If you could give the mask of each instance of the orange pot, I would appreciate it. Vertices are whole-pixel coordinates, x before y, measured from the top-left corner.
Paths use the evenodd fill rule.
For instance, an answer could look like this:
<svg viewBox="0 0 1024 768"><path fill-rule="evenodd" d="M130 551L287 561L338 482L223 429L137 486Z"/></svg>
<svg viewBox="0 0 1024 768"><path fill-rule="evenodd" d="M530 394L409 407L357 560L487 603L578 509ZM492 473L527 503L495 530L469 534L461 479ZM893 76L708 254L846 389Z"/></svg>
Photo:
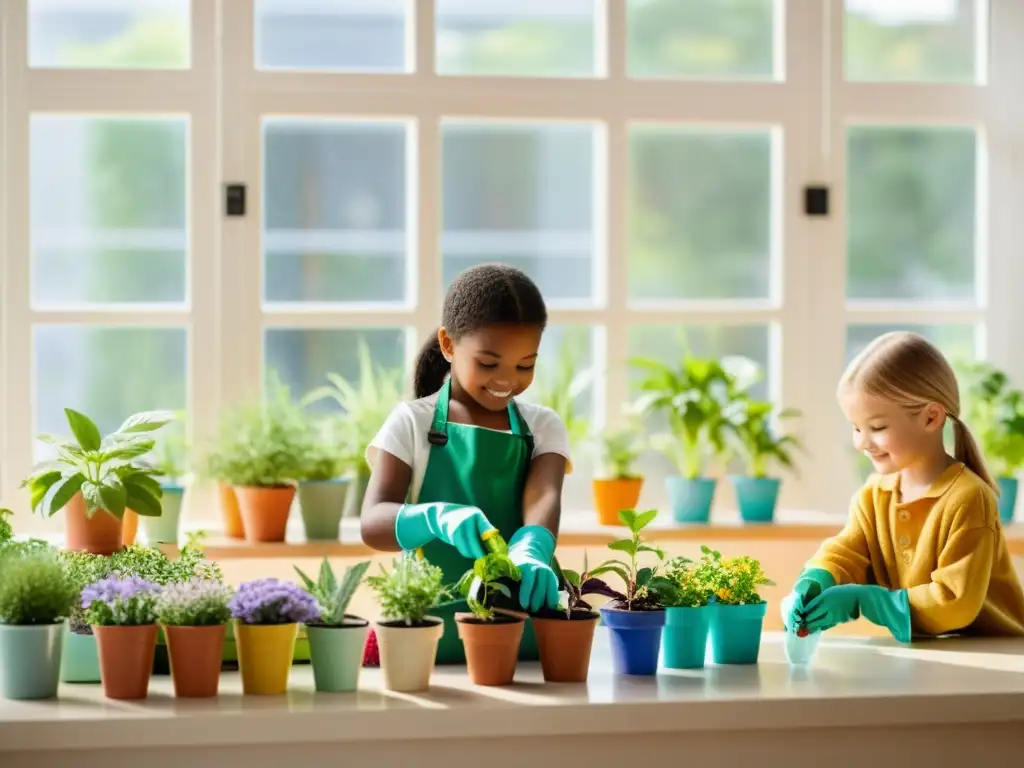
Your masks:
<svg viewBox="0 0 1024 768"><path fill-rule="evenodd" d="M578 683L587 681L593 640L599 616L596 612L592 614L585 614L571 620L565 619L531 618L537 642L544 679L548 682Z"/></svg>
<svg viewBox="0 0 1024 768"><path fill-rule="evenodd" d="M203 626L172 626L164 625L163 629L166 637L175 694L181 698L204 698L215 697L218 693L225 625Z"/></svg>
<svg viewBox="0 0 1024 768"><path fill-rule="evenodd" d="M157 624L138 626L92 626L97 642L101 680L104 692L108 698L129 700L146 698L154 660L157 636Z"/></svg>
<svg viewBox="0 0 1024 768"><path fill-rule="evenodd" d="M237 497L247 541L254 542L281 542L285 540L286 527L292 503L296 493L296 488L290 485L277 487L235 487L235 493Z"/></svg>
<svg viewBox="0 0 1024 768"><path fill-rule="evenodd" d="M471 682L477 685L494 686L507 685L513 683L519 648L525 625L525 620L502 616L493 621L483 621L468 613L457 613L455 618L459 636L464 644L468 672Z"/></svg>
<svg viewBox="0 0 1024 768"><path fill-rule="evenodd" d="M129 546L135 543L139 524L138 515L129 509L125 509L122 521L122 542L123 546Z"/></svg>
<svg viewBox="0 0 1024 768"><path fill-rule="evenodd" d="M594 479L592 485L594 502L600 524L607 525L622 525L617 514L622 510L635 508L638 502L643 483L643 477L630 478Z"/></svg>
<svg viewBox="0 0 1024 768"><path fill-rule="evenodd" d="M225 536L232 538L245 538L243 523L235 490L232 486L221 483L218 487L220 510L224 525Z"/></svg>
<svg viewBox="0 0 1024 768"><path fill-rule="evenodd" d="M81 493L76 493L65 507L65 549L72 551L80 551L107 556L120 550L123 545L123 524L121 520L100 509L91 518L87 517L85 500Z"/></svg>

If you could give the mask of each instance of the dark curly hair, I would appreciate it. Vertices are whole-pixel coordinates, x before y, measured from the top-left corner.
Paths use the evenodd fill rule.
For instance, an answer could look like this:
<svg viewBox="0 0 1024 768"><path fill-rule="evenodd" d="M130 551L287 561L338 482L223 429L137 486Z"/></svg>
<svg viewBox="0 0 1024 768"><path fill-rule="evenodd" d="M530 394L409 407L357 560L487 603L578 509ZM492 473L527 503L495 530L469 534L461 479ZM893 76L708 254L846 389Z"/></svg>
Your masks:
<svg viewBox="0 0 1024 768"><path fill-rule="evenodd" d="M484 264L464 270L455 279L449 288L444 300L442 312L442 325L450 336L457 341L462 337L485 327L506 324L521 324L547 326L547 311L543 298L536 284L521 270L502 264ZM438 392L450 370L450 364L442 355L437 332L424 345L416 361L414 379L414 392L418 399Z"/></svg>

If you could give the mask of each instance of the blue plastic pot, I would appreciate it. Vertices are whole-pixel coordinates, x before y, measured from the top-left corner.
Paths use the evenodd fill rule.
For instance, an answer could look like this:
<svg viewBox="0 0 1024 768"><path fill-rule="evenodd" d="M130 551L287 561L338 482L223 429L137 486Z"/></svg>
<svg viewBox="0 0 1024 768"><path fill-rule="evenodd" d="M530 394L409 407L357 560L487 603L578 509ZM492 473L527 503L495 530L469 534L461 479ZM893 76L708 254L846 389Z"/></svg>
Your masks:
<svg viewBox="0 0 1024 768"><path fill-rule="evenodd" d="M761 641L763 622L767 606L766 601L758 604L742 605L726 605L712 604L710 632L712 659L715 664L729 665L738 664L757 664Z"/></svg>
<svg viewBox="0 0 1024 768"><path fill-rule="evenodd" d="M712 610L709 605L701 607L671 607L666 609L666 621L663 632L663 663L666 668L675 669L691 669L704 667Z"/></svg>
<svg viewBox="0 0 1024 768"><path fill-rule="evenodd" d="M63 683L101 683L97 643L94 634L76 634L66 627L64 636L60 678Z"/></svg>
<svg viewBox="0 0 1024 768"><path fill-rule="evenodd" d="M611 608L601 608L602 623L609 629L614 674L635 675L654 675L657 669L662 639L662 632L666 619L665 610L649 611L630 611Z"/></svg>
<svg viewBox="0 0 1024 768"><path fill-rule="evenodd" d="M33 700L56 698L58 689L64 623L38 626L0 625L0 689L5 698L16 700Z"/></svg>
<svg viewBox="0 0 1024 768"><path fill-rule="evenodd" d="M742 476L733 476L731 479L735 489L741 519L745 522L760 523L767 523L773 521L777 503L781 481L777 478Z"/></svg>
<svg viewBox="0 0 1024 768"><path fill-rule="evenodd" d="M688 478L680 476L673 476L666 479L670 507L675 521L681 523L705 523L709 521L711 508L717 482L717 478Z"/></svg>
<svg viewBox="0 0 1024 768"><path fill-rule="evenodd" d="M1011 477L998 477L997 481L1000 492L997 504L1000 519L1003 524L1008 524L1013 521L1018 489L1018 479Z"/></svg>

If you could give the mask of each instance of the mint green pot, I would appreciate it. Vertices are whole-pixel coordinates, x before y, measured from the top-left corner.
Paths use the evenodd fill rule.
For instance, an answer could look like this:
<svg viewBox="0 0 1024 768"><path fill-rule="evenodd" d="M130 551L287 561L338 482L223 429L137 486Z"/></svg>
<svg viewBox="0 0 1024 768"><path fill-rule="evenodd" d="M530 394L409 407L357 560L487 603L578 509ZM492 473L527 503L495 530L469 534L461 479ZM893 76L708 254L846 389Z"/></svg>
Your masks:
<svg viewBox="0 0 1024 768"><path fill-rule="evenodd" d="M300 483L298 490L299 505L307 540L325 540L338 541L340 534L340 523L345 506L351 481L345 477L332 480Z"/></svg>
<svg viewBox="0 0 1024 768"><path fill-rule="evenodd" d="M65 624L61 623L37 626L0 625L0 679L3 696L8 699L21 700L50 699L57 696L61 665L62 642Z"/></svg>
<svg viewBox="0 0 1024 768"><path fill-rule="evenodd" d="M148 545L153 546L159 543L177 543L179 539L181 510L184 496L184 488L180 486L162 485L163 494L161 501L162 514L158 517L141 517L141 523Z"/></svg>
<svg viewBox="0 0 1024 768"><path fill-rule="evenodd" d="M358 472L351 478L344 509L343 517L359 517L361 513L361 508L370 477L369 471L364 472Z"/></svg>
<svg viewBox="0 0 1024 768"><path fill-rule="evenodd" d="M322 692L351 692L357 689L362 664L364 648L368 634L368 621L354 617L347 617L345 627L325 627L311 626L307 627L310 657L313 669L315 690Z"/></svg>
<svg viewBox="0 0 1024 768"><path fill-rule="evenodd" d="M710 632L712 659L715 664L725 665L744 664L757 664L762 635L763 621L768 603L764 602L758 604L740 605L711 605L711 621Z"/></svg>
<svg viewBox="0 0 1024 768"><path fill-rule="evenodd" d="M700 607L666 607L666 623L663 629L662 651L663 657L663 666L670 669L695 669L704 667L712 610L710 606Z"/></svg>
<svg viewBox="0 0 1024 768"><path fill-rule="evenodd" d="M101 683L97 643L94 634L79 634L72 632L69 627L64 629L64 645L60 676L61 681L67 683Z"/></svg>

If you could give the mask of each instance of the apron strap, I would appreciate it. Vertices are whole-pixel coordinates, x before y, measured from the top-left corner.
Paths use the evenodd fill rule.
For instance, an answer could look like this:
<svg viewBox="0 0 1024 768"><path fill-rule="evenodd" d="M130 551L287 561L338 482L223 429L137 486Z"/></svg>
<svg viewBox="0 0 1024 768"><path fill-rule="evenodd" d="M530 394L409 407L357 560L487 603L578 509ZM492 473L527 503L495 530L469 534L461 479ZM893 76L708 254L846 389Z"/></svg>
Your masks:
<svg viewBox="0 0 1024 768"><path fill-rule="evenodd" d="M532 458L534 447L534 438L530 429L518 408L517 403L513 400L509 402L508 411L511 430L513 434L521 437L525 440L528 450L528 460Z"/></svg>
<svg viewBox="0 0 1024 768"><path fill-rule="evenodd" d="M447 431L451 382L451 377L447 378L439 391L433 414L432 424L427 436L430 444L436 446L445 446L448 440ZM529 456L532 456L534 444L533 435L514 400L509 403L507 410L512 434L523 438L527 442Z"/></svg>

